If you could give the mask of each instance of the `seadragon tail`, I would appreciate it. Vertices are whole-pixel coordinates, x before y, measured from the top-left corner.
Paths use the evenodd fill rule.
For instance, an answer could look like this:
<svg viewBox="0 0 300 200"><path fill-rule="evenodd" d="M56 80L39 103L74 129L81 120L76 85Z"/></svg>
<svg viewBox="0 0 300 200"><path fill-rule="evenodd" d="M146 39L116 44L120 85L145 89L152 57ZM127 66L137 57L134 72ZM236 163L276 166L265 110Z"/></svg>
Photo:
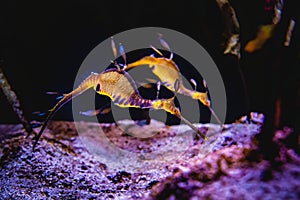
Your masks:
<svg viewBox="0 0 300 200"><path fill-rule="evenodd" d="M35 138L35 140L33 145L33 149L34 151L36 144L37 146L38 141L43 133L49 121L50 120L51 120L55 113L64 105L71 100L77 96L81 94L87 90L95 86L96 84L98 74L94 73L93 73L88 77L75 89L71 92L63 95L63 97L53 108L49 110L49 113L40 130L38 134Z"/></svg>

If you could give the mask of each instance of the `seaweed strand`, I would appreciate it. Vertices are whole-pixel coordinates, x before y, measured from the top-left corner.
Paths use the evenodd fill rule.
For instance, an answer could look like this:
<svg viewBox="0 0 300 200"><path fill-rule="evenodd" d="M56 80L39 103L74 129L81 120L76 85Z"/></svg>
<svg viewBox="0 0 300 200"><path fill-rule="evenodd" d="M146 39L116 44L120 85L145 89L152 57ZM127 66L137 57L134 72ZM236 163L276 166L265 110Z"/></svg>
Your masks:
<svg viewBox="0 0 300 200"><path fill-rule="evenodd" d="M32 133L34 133L31 125L25 117L21 108L20 103L15 92L12 89L5 76L1 67L0 65L0 87L2 90L12 108L16 114L19 120L23 126L25 130L28 134L29 135Z"/></svg>

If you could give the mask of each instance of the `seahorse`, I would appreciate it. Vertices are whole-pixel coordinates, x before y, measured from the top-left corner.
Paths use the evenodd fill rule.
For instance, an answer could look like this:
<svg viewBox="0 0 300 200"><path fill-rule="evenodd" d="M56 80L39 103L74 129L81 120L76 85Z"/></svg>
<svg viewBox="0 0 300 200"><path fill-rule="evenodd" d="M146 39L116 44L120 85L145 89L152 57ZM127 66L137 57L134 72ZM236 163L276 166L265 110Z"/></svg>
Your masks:
<svg viewBox="0 0 300 200"><path fill-rule="evenodd" d="M92 88L99 94L107 96L111 99L114 104L120 107L132 107L144 109L148 108L153 109L162 109L176 116L181 119L189 126L198 134L203 138L206 139L208 138L195 126L182 116L180 110L175 106L174 101L174 97L167 99L157 99L153 100L147 99L142 98L138 91L135 81L132 78L127 72L118 68L116 68L106 70L101 73L93 73L89 76L75 89L69 93L63 95L63 97L53 108L49 110L49 113L40 130L38 135L36 136L35 141L33 146L33 150L46 127L48 122L60 108L72 99L89 89ZM175 81L174 85L178 85L178 81Z"/></svg>
<svg viewBox="0 0 300 200"><path fill-rule="evenodd" d="M148 65L154 74L160 79L161 83L171 91L175 91L174 84L177 79L179 82L179 88L177 92L184 95L191 97L193 99L198 100L203 104L208 107L212 114L215 118L219 124L222 124L220 120L216 114L215 113L211 106L210 100L208 98L208 93L206 92L201 92L194 90L187 89L184 85L182 80L182 76L178 67L174 61L172 59L172 53L170 57L171 58L159 57L159 58L152 56L146 56L134 62L124 65L123 70L127 71L136 67L138 67ZM153 47L152 48L161 55L162 55L162 53Z"/></svg>
<svg viewBox="0 0 300 200"><path fill-rule="evenodd" d="M127 71L131 69L139 66L148 65L154 74L160 79L161 83L171 91L175 91L174 84L176 80L179 80L179 88L178 93L188 96L196 100L198 100L202 103L207 106L210 106L210 102L207 95L207 92L199 92L194 90L190 90L188 89L183 85L182 76L177 65L176 64L173 60L163 57L158 58L151 56L146 56L136 61L125 66L123 69Z"/></svg>
<svg viewBox="0 0 300 200"><path fill-rule="evenodd" d="M170 90L174 92L175 90L174 86L176 81L178 81L179 85L177 93L179 93L191 97L192 99L199 100L203 105L207 106L211 113L220 125L224 128L224 125L219 118L212 108L207 92L202 92L196 91L196 81L193 79L190 81L194 84L195 88L194 90L190 90L185 87L182 80L182 76L178 67L172 59L173 57L173 53L167 42L162 38L162 34L158 34L160 44L170 52L170 57L168 58L164 57L162 53L159 50L152 46L149 46L162 57L157 58L153 56L146 56L134 62L127 64L126 61L126 56L123 45L120 43L119 47L119 51L125 63L122 67L124 67L121 69L127 71L133 68L148 65L154 74L159 78L161 83ZM117 56L117 51L115 43L113 37L111 37L111 46L115 59ZM204 85L206 89L206 83L207 82L203 81ZM118 63L115 63L116 66L120 67Z"/></svg>

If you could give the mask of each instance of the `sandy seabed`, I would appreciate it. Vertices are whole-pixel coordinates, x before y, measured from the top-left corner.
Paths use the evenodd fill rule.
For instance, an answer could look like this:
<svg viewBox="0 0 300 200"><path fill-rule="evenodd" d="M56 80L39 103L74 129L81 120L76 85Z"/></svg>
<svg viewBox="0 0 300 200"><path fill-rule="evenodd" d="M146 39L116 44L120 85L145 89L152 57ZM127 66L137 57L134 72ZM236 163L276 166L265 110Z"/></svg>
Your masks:
<svg viewBox="0 0 300 200"><path fill-rule="evenodd" d="M179 125L167 127L161 122L152 120L150 125L139 126L130 120L124 120L114 124L100 124L88 122L78 122L52 121L41 138L34 152L32 151L33 135L27 138L21 125L0 125L0 199L300 199L300 159L294 150L284 146L285 132L279 131L276 135L275 140L280 148L280 153L277 157L276 165L271 164L259 155L254 136L259 134L260 126L255 124L227 124L225 129L222 133L218 124L196 124L209 138L206 142L194 135L193 131L186 125ZM39 128L34 129L37 133Z"/></svg>

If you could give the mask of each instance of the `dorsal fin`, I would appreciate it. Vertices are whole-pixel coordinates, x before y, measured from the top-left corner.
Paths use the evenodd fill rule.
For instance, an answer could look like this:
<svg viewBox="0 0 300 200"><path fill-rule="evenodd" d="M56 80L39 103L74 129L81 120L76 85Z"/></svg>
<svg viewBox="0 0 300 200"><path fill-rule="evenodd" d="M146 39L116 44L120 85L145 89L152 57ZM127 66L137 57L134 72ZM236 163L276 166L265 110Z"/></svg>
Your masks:
<svg viewBox="0 0 300 200"><path fill-rule="evenodd" d="M158 35L159 39L161 45L169 51L170 51L170 56L169 60L172 60L173 58L173 52L172 52L170 47L168 43L162 38L163 36L163 35L159 33Z"/></svg>
<svg viewBox="0 0 300 200"><path fill-rule="evenodd" d="M163 55L158 49L151 45L149 46L157 53L161 56L163 57Z"/></svg>
<svg viewBox="0 0 300 200"><path fill-rule="evenodd" d="M113 37L111 37L111 46L115 60L117 57L117 51L115 43Z"/></svg>

